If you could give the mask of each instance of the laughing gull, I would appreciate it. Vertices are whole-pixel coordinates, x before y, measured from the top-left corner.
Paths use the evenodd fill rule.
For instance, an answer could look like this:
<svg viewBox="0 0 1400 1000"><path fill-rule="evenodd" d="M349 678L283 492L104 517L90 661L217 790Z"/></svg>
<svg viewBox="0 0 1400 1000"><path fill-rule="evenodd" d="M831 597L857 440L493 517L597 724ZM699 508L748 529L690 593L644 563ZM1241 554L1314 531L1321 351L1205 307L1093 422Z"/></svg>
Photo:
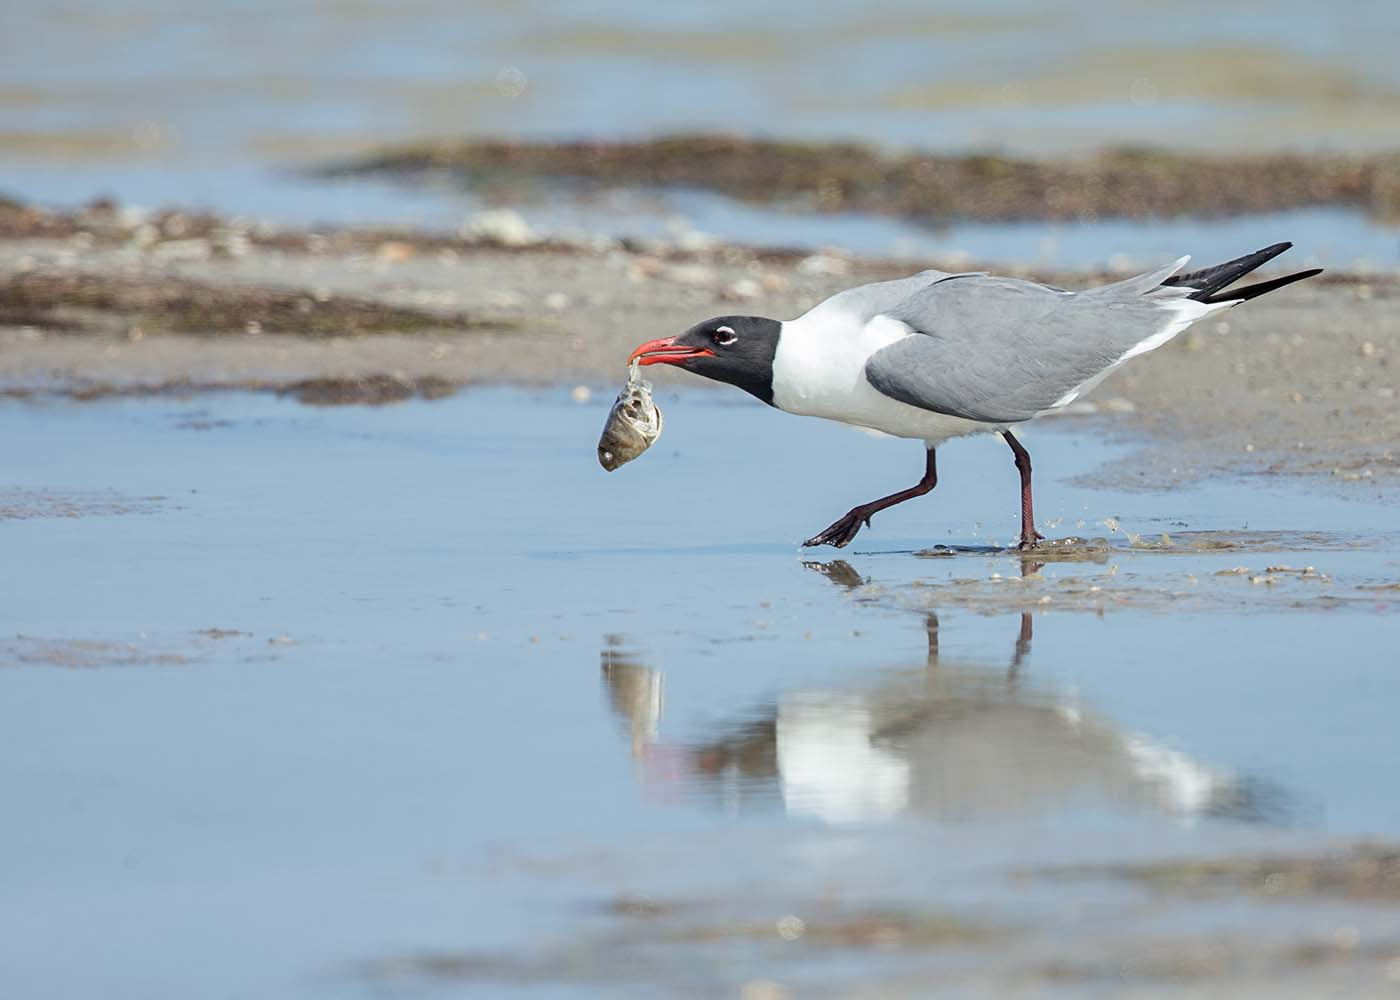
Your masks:
<svg viewBox="0 0 1400 1000"><path fill-rule="evenodd" d="M1125 281L1077 292L1014 278L928 270L907 278L863 285L838 293L791 322L738 314L709 319L676 336L643 343L630 356L644 365L665 363L736 386L779 409L924 441L927 449L925 474L915 486L855 507L803 545L847 546L875 513L931 491L936 484L935 447L951 438L979 432L1000 433L1012 449L1021 484L1021 549L1032 548L1042 537L1034 529L1030 457L1011 431L1012 426L1061 409L1084 394L1127 360L1159 347L1201 318L1320 272L1312 269L1233 289L1227 286L1292 246L1287 241L1210 268L1182 274L1189 257Z"/></svg>

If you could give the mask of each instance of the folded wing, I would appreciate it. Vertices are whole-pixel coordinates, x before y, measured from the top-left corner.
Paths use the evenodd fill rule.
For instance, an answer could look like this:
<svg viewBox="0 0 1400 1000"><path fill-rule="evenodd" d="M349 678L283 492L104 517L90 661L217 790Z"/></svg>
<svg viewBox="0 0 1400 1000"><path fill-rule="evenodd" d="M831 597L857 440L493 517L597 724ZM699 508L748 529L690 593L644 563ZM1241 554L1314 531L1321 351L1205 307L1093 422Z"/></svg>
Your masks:
<svg viewBox="0 0 1400 1000"><path fill-rule="evenodd" d="M1074 293L1023 280L979 275L952 276L927 285L881 314L905 324L911 334L876 352L865 365L866 378L882 394L922 409L990 423L1011 423L1028 419L1069 401L1127 358L1156 347L1203 315L1220 307L1186 299L1191 289L1161 285L1187 261L1186 257L1169 266L1113 285Z"/></svg>

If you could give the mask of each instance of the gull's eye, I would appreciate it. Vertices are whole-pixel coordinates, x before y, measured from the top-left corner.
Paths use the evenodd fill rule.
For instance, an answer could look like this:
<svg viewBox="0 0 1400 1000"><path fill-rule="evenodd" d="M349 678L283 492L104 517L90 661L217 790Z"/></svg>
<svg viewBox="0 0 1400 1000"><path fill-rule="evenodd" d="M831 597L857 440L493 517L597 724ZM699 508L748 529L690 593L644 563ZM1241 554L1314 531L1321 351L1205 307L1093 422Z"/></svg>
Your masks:
<svg viewBox="0 0 1400 1000"><path fill-rule="evenodd" d="M713 342L718 345L723 346L731 345L737 340L737 336L732 328L726 326L722 326L715 329L711 335Z"/></svg>

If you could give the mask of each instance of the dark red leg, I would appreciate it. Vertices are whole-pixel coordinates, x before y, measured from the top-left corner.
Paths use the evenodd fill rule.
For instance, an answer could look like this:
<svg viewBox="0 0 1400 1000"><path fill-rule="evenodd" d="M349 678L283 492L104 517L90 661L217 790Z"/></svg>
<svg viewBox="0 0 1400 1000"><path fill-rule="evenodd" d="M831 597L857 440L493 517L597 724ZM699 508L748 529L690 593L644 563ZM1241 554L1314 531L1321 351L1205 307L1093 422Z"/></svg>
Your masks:
<svg viewBox="0 0 1400 1000"><path fill-rule="evenodd" d="M1019 548L1023 550L1034 548L1036 543L1044 538L1035 530L1033 509L1031 476L1032 468L1029 454L1009 430L1001 432L1014 454L1016 467L1020 475L1021 485L1021 535Z"/></svg>
<svg viewBox="0 0 1400 1000"><path fill-rule="evenodd" d="M803 543L804 547L828 544L840 548L850 543L863 525L869 526L870 519L874 514L910 499L925 495L934 489L937 481L934 448L928 448L925 474L917 485L882 498L853 508L839 520L818 534Z"/></svg>

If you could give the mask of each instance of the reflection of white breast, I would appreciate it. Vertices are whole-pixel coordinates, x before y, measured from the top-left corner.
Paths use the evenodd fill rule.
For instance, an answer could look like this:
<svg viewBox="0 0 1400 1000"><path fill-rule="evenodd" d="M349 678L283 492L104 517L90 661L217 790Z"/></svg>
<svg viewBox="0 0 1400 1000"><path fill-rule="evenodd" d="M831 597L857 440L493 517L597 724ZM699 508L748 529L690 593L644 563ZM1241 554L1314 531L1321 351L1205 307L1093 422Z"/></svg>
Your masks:
<svg viewBox="0 0 1400 1000"><path fill-rule="evenodd" d="M872 746L871 713L861 698L831 693L801 692L783 698L779 703L776 722L777 763L784 802L789 814L814 816L828 822L845 823L890 819L905 809L909 795L909 764L898 756Z"/></svg>
<svg viewBox="0 0 1400 1000"><path fill-rule="evenodd" d="M1180 752L1081 712L1072 702L1024 703L996 700L970 685L964 697L948 697L923 702L902 692L894 697L801 691L781 698L776 715L776 762L782 797L789 813L839 823L883 821L910 812L956 821L1034 814L1056 807L1087 791L1126 805L1145 805L1186 821L1209 811L1237 789L1237 779Z"/></svg>

